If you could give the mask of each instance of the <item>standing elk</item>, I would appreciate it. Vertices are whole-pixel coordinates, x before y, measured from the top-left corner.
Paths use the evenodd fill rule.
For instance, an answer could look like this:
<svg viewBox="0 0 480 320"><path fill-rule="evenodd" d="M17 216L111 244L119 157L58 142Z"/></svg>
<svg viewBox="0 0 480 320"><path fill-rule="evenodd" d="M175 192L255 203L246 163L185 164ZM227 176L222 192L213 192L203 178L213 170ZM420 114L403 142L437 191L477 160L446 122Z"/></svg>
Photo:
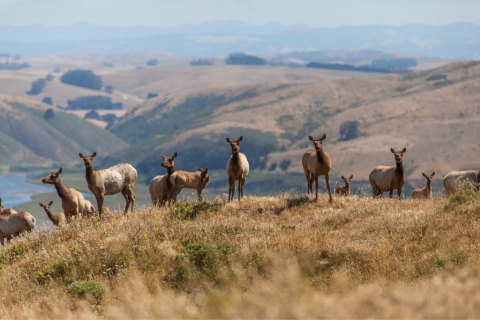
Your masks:
<svg viewBox="0 0 480 320"><path fill-rule="evenodd" d="M341 176L341 178L345 181L345 185L340 186L336 188L335 193L336 194L341 195L348 196L351 194L350 185L352 178L353 180L353 175L352 175L349 177Z"/></svg>
<svg viewBox="0 0 480 320"><path fill-rule="evenodd" d="M307 150L304 154L302 158L302 164L305 175L307 182L307 194L310 195L313 193L313 183L315 180L316 191L315 196L315 200L319 199L318 198L318 176L324 175L327 188L329 196L329 202L332 203L333 201L330 188L329 181L329 174L331 167L331 161L328 153L324 150L323 146L323 142L326 138L326 134L323 134L320 138L316 139L312 136L309 136L309 140L313 142L315 148Z"/></svg>
<svg viewBox="0 0 480 320"><path fill-rule="evenodd" d="M25 232L31 232L35 228L36 224L36 220L34 216L28 212L16 212L9 214L4 214L0 215L0 242L3 246L6 238L7 241Z"/></svg>
<svg viewBox="0 0 480 320"><path fill-rule="evenodd" d="M396 166L387 166L381 165L377 166L373 169L369 175L369 180L372 187L372 192L374 197L381 196L383 192L389 192L390 199L395 188L397 191L398 199L402 198L401 197L402 189L405 182L405 174L403 164L403 156L406 151L406 147L401 151L397 151L392 148L389 150L394 154Z"/></svg>
<svg viewBox="0 0 480 320"><path fill-rule="evenodd" d="M0 214L3 215L8 215L13 213L17 213L17 211L15 209L11 208L3 208L2 200L0 197Z"/></svg>
<svg viewBox="0 0 480 320"><path fill-rule="evenodd" d="M480 186L480 170L469 170L467 171L452 171L446 174L443 180L444 191L447 196L452 194L462 189L467 188L473 188L478 190Z"/></svg>
<svg viewBox="0 0 480 320"><path fill-rule="evenodd" d="M79 157L83 159L86 171L86 179L89 189L94 195L96 199L98 212L100 217L102 217L104 197L107 195L113 195L121 192L126 201L126 204L124 214L126 214L129 208L133 213L135 201L135 196L134 189L137 178L137 171L133 166L127 163L122 163L106 169L100 170L93 170L93 162L96 155L95 151L92 155L84 155L79 152Z"/></svg>
<svg viewBox="0 0 480 320"><path fill-rule="evenodd" d="M432 179L435 174L435 170L432 174L428 175L422 172L422 175L425 177L426 181L426 186L423 188L416 188L412 191L411 196L412 199L432 199L432 190L431 185Z"/></svg>
<svg viewBox="0 0 480 320"><path fill-rule="evenodd" d="M183 188L188 188L197 190L198 201L202 201L202 192L209 182L210 178L208 172L208 168L204 169L198 168L196 172L180 171L182 170L176 171L171 175L170 180L172 181L174 190L173 193L173 201L175 202L178 195Z"/></svg>
<svg viewBox="0 0 480 320"><path fill-rule="evenodd" d="M228 201L232 201L234 197L235 187L235 180L239 180L238 187L238 200L244 197L244 187L247 177L249 173L249 165L246 155L240 152L240 143L243 139L243 136L240 136L237 140L233 140L227 137L226 140L230 145L232 151L232 155L230 157L227 161L226 169L229 180L229 192Z"/></svg>
<svg viewBox="0 0 480 320"><path fill-rule="evenodd" d="M167 174L163 175L155 176L151 181L149 187L151 198L152 204L155 206L163 206L167 201L170 206L174 197L174 186L171 180L171 178L175 171L174 166L174 161L177 156L176 152L169 156L161 156L162 160L161 167L167 168Z"/></svg>
<svg viewBox="0 0 480 320"><path fill-rule="evenodd" d="M88 204L84 198L83 194L73 188L66 188L61 180L60 176L64 169L60 168L57 172L52 172L46 177L42 179L42 183L47 184L53 184L58 194L62 201L62 207L67 221L70 221L73 217L77 217L80 215L87 215L91 214L91 203L89 208Z"/></svg>

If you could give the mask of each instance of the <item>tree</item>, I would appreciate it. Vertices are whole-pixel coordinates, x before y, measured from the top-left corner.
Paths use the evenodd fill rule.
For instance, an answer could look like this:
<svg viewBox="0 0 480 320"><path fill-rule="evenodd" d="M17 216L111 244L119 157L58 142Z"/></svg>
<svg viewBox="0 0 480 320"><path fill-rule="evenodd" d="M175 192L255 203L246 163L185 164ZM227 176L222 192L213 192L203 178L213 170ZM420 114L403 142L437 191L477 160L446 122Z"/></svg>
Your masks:
<svg viewBox="0 0 480 320"><path fill-rule="evenodd" d="M339 134L340 132L340 141L345 141L357 138L359 135L359 122L357 121L346 121L340 125Z"/></svg>
<svg viewBox="0 0 480 320"><path fill-rule="evenodd" d="M42 100L42 102L46 104L53 105L53 100L49 95L48 97L44 97Z"/></svg>
<svg viewBox="0 0 480 320"><path fill-rule="evenodd" d="M114 90L113 86L111 85L107 85L104 87L104 91L110 94L112 94Z"/></svg>
<svg viewBox="0 0 480 320"><path fill-rule="evenodd" d="M36 95L40 93L45 87L47 83L46 79L42 78L40 79L38 79L32 82L31 89L26 93L29 95Z"/></svg>
<svg viewBox="0 0 480 320"><path fill-rule="evenodd" d="M50 120L54 118L55 117L55 113L53 109L51 108L50 108L44 113L43 117L47 120Z"/></svg>
<svg viewBox="0 0 480 320"><path fill-rule="evenodd" d="M158 59L151 59L147 61L146 65L149 66L157 66L159 62Z"/></svg>
<svg viewBox="0 0 480 320"><path fill-rule="evenodd" d="M242 53L233 53L229 55L229 56L225 61L226 64L237 65L265 65L266 63L267 62L263 59L259 57Z"/></svg>
<svg viewBox="0 0 480 320"><path fill-rule="evenodd" d="M107 109L122 109L123 106L122 103L113 103L111 97L105 96L81 96L67 101L68 103L68 109L73 110L86 110Z"/></svg>
<svg viewBox="0 0 480 320"><path fill-rule="evenodd" d="M103 86L102 78L89 70L71 70L62 75L60 79L63 83L90 89L97 90L101 90Z"/></svg>
<svg viewBox="0 0 480 320"><path fill-rule="evenodd" d="M149 92L147 95L147 99L151 99L159 96L158 95L157 93Z"/></svg>
<svg viewBox="0 0 480 320"><path fill-rule="evenodd" d="M87 112L84 117L86 119L99 119L99 117L100 117L98 112L94 110L90 110L92 111Z"/></svg>

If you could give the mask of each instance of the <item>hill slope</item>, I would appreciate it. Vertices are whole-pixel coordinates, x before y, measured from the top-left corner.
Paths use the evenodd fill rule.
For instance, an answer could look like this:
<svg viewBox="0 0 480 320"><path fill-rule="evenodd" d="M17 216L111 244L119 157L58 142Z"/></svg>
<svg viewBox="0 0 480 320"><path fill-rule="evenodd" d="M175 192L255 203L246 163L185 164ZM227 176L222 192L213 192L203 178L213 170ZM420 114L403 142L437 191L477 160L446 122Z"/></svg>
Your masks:
<svg viewBox="0 0 480 320"><path fill-rule="evenodd" d="M183 92L167 92L141 105L125 116L113 132L132 143L132 147L108 159L113 163L116 158L131 154L133 163L146 175L157 172L159 155L178 151L177 167L192 169L199 165L222 170L229 153L228 145L224 141L225 136L245 135L242 150L247 154L254 169L302 173L300 158L305 149L310 146L307 138L309 134L317 135L327 132L325 147L333 158L333 171L337 174L353 174L360 179L366 179L374 163L393 164L393 158L389 151L390 147L407 147L406 162L407 173L410 178L420 178L421 170L436 170L439 175L451 170L478 166L476 160L480 147L480 143L475 134L480 124L480 62L452 64L433 70L400 75L361 77L321 77L324 73L298 81L289 81L284 78L262 85L255 83L216 89L206 88ZM360 138L348 141L339 141L339 128L342 123L353 120L359 122ZM245 79L256 73L260 68L244 68Z"/></svg>
<svg viewBox="0 0 480 320"><path fill-rule="evenodd" d="M317 202L295 197L248 198L243 201L226 204L216 203L180 203L170 210L145 208L127 216L116 213L99 221L97 217L81 220L47 233L33 233L0 249L0 318L141 318L378 318L476 318L480 316L478 305L480 225L477 220L480 205L478 200L468 203L444 199L431 201L402 201L365 198L337 198L331 207L324 196Z"/></svg>
<svg viewBox="0 0 480 320"><path fill-rule="evenodd" d="M106 155L127 147L126 143L108 131L98 128L75 116L59 111L55 111L53 118L47 120L44 116L45 112L50 106L24 99L5 96L0 96L0 159L8 164L34 163L38 165L47 162L67 162L78 159L78 152L96 150L101 154Z"/></svg>

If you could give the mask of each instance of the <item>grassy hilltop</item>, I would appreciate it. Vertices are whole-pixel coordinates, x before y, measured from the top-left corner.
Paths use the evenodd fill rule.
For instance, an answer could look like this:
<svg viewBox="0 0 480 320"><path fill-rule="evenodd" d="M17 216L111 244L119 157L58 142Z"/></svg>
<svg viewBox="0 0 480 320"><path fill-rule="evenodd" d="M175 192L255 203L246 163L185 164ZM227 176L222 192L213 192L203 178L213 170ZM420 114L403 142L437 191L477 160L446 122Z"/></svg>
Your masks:
<svg viewBox="0 0 480 320"><path fill-rule="evenodd" d="M424 201L337 197L331 207L323 195L317 202L296 196L260 197L226 204L218 201L208 203L182 202L170 209L155 209L144 207L129 216L114 213L100 221L96 218L86 219L46 233L35 233L13 241L0 250L0 318L182 318L273 318L413 318L475 318L480 316L478 287L480 271L480 208L479 193L466 192L447 199Z"/></svg>

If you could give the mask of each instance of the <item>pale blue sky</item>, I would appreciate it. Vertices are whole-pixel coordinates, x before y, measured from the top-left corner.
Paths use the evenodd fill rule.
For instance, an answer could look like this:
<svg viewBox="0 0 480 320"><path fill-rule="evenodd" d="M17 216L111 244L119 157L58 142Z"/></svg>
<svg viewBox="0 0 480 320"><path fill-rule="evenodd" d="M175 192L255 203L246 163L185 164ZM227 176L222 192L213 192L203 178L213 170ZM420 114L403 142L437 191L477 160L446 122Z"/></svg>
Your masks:
<svg viewBox="0 0 480 320"><path fill-rule="evenodd" d="M480 0L333 0L329 1L319 0L0 0L0 25L22 25L38 23L53 25L61 25L79 22L85 22L104 25L127 26L145 25L154 26L168 26L217 20L236 20L259 24L275 21L285 25L304 24L311 26L334 27L344 25L386 24L395 25L411 23L418 23L440 25L463 21L480 24Z"/></svg>

